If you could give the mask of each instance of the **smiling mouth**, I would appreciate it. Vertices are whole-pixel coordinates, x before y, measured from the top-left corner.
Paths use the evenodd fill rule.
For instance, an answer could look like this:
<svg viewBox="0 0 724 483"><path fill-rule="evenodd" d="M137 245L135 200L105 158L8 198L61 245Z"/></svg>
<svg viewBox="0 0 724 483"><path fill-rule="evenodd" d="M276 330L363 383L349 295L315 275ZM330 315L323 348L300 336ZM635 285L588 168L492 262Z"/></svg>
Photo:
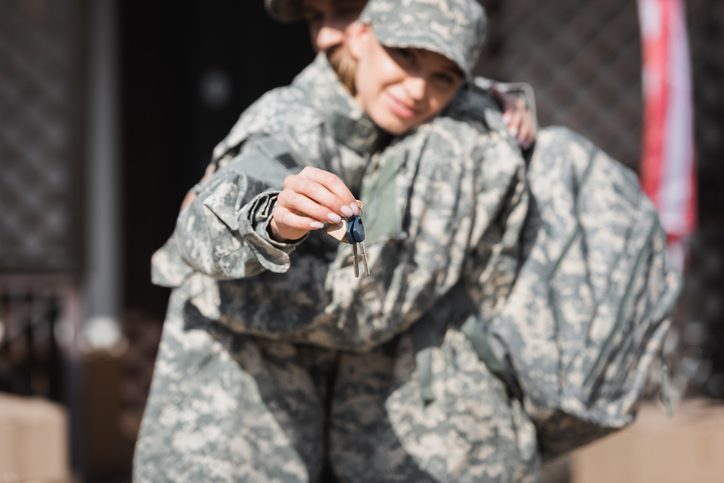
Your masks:
<svg viewBox="0 0 724 483"><path fill-rule="evenodd" d="M397 116L403 119L412 119L417 115L417 111L413 108L402 102L392 95L388 93L387 95L388 103L392 112Z"/></svg>

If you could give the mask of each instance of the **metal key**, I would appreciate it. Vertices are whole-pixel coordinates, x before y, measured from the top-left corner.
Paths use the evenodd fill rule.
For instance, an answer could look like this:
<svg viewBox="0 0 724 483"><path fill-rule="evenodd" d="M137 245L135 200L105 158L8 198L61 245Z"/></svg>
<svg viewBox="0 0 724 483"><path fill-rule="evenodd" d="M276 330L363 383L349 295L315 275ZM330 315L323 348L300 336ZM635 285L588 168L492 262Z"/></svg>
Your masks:
<svg viewBox="0 0 724 483"><path fill-rule="evenodd" d="M365 235L363 222L360 216L354 216L346 220L346 237L348 242L352 244L353 253L354 271L356 277L359 277L359 258L361 258L363 263L366 277L370 275L366 251L364 243ZM358 246L359 248L359 255L358 252Z"/></svg>

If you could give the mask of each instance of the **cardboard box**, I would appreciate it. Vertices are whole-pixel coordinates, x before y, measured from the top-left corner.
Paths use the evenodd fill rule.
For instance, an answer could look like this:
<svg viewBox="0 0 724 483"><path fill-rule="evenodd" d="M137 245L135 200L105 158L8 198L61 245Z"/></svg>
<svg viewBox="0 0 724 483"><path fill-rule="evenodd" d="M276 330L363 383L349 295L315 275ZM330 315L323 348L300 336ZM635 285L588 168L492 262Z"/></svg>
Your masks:
<svg viewBox="0 0 724 483"><path fill-rule="evenodd" d="M134 440L122 433L122 423L123 407L121 393L124 363L122 350L118 352L97 350L84 353L82 360L84 382L82 396L83 411L79 418L82 434L83 473L88 479L94 481L105 481L130 476L131 471Z"/></svg>
<svg viewBox="0 0 724 483"><path fill-rule="evenodd" d="M724 405L698 401L689 401L676 408L673 418L668 418L664 410L657 405L646 405L641 408L636 423L631 427L575 452L571 457L572 483L724 483Z"/></svg>
<svg viewBox="0 0 724 483"><path fill-rule="evenodd" d="M70 480L68 452L68 429L67 416L65 408L43 399L19 397L0 393L0 482L36 481L41 482L66 482Z"/></svg>

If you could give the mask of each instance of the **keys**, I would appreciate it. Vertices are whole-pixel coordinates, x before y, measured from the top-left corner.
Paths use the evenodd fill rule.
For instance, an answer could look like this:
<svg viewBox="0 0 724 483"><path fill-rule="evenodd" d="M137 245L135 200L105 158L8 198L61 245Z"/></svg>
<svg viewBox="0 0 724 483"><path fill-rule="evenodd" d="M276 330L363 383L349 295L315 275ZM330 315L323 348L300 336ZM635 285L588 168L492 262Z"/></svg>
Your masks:
<svg viewBox="0 0 724 483"><path fill-rule="evenodd" d="M364 243L365 235L363 222L360 216L353 216L336 225L330 225L326 230L328 234L339 241L349 243L352 245L354 272L356 277L360 277L359 262L361 258L366 277L370 275L366 250Z"/></svg>
<svg viewBox="0 0 724 483"><path fill-rule="evenodd" d="M359 277L359 259L361 258L363 263L366 277L370 275L366 251L364 243L365 236L364 227L360 216L353 216L346 221L346 227L347 231L346 236L348 242L352 244L353 254L354 272L356 277Z"/></svg>

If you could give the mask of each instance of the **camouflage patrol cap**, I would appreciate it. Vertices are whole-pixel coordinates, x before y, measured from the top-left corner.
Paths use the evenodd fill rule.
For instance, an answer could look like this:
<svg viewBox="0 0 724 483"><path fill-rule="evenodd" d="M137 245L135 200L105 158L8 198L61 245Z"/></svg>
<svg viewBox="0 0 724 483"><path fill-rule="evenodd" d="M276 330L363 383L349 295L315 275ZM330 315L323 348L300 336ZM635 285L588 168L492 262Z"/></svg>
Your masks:
<svg viewBox="0 0 724 483"><path fill-rule="evenodd" d="M303 19L302 2L301 0L265 0L265 7L270 16L281 22L288 23L295 22Z"/></svg>
<svg viewBox="0 0 724 483"><path fill-rule="evenodd" d="M389 47L403 47L420 48L441 54L456 63L466 76L470 76L477 60L484 39L486 28L486 17L482 6L475 0L370 0L359 18L362 22L371 24L375 35L382 44Z"/></svg>

